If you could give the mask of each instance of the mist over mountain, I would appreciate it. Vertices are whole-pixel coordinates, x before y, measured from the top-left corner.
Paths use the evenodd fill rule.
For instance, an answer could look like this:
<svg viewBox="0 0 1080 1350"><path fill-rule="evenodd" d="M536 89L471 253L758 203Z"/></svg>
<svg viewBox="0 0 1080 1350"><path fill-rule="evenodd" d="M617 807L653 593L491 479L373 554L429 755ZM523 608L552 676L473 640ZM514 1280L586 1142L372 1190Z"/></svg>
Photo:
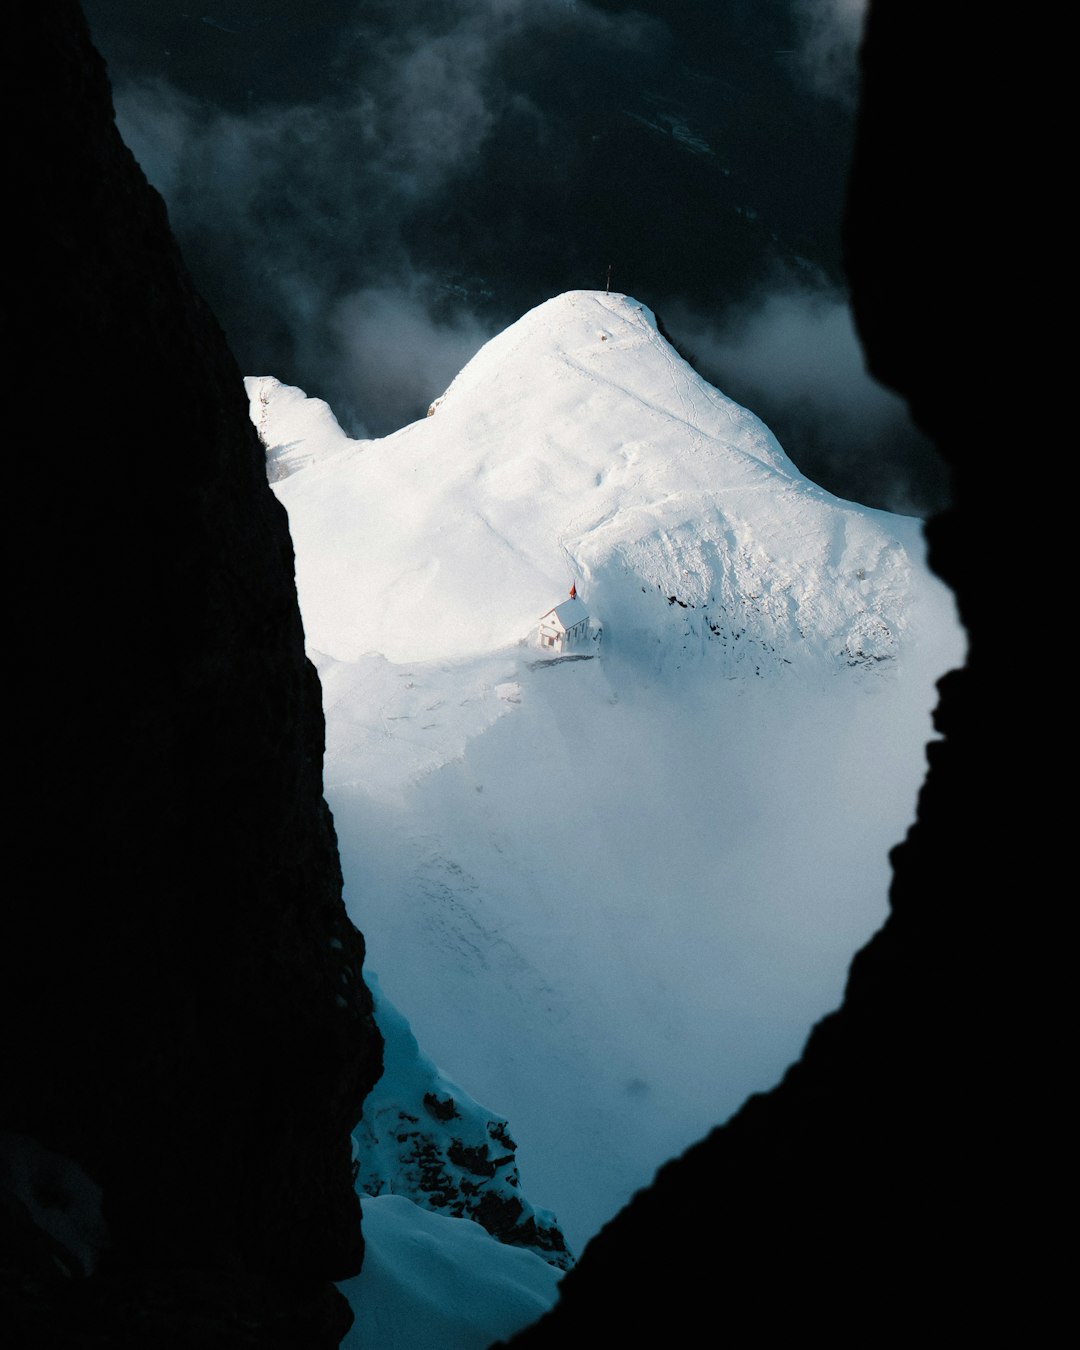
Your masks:
<svg viewBox="0 0 1080 1350"><path fill-rule="evenodd" d="M178 1L148 7L131 0L90 0L87 17L111 67L121 130L165 199L186 257L248 373L270 374L328 400L352 435L382 435L415 418L486 339L554 293L606 285L642 296L661 316L669 334L709 379L762 414L804 472L842 496L895 509L925 511L944 502L945 477L896 399L868 381L848 317L841 273L839 221L850 142L859 3L624 4L413 0L396 5L320 0L304 7L254 0L189 13ZM792 353L814 358L807 374Z"/></svg>

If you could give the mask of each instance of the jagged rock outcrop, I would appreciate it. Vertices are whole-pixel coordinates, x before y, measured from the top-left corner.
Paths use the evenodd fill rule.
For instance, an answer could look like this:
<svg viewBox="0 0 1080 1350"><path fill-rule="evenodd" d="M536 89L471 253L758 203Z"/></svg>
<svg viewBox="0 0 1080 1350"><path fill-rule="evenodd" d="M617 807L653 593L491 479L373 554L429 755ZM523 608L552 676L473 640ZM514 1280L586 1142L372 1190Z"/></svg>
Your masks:
<svg viewBox="0 0 1080 1350"><path fill-rule="evenodd" d="M1001 709L998 745L1016 731L989 662L991 607L1001 581L977 574L992 556L996 517L979 509L978 482L1000 431L996 401L967 398L967 372L994 370L1001 326L989 321L981 256L970 249L992 214L971 189L974 173L957 152L972 149L962 122L971 103L956 89L966 70L995 69L972 54L960 19L930 23L917 8L872 2L863 57L862 109L848 211L847 256L855 309L871 369L907 397L917 417L955 469L955 508L929 525L932 566L954 587L971 643L967 666L944 677L936 720L944 739L928 746L929 771L910 835L892 852L891 917L853 962L843 1005L814 1029L801 1058L773 1091L751 1098L730 1121L669 1165L587 1247L552 1313L512 1341L515 1350L540 1350L601 1324L605 1342L758 1344L826 1336L831 1345L894 1345L930 1340L1026 1339L1041 1311L1024 1294L1024 1243L1040 1241L1017 1200L1014 1170L1030 1159L1031 1129L1001 1072L1031 1019L1011 991L1026 977L1008 943L1022 931L1023 916L1005 933L995 912L996 887L1005 883L1010 904L1024 905L1013 853L1022 836L1010 759L987 757L985 708Z"/></svg>
<svg viewBox="0 0 1080 1350"><path fill-rule="evenodd" d="M380 1066L380 1040L360 971L365 948L343 909L334 828L321 794L323 727L318 681L304 654L286 515L267 486L263 450L249 421L242 380L218 325L193 289L168 229L165 210L115 132L106 75L73 0L21 7L8 38L9 208L13 232L6 312L19 363L8 389L22 425L7 442L8 627L17 639L9 698L9 780L16 812L0 949L4 1333L20 1345L335 1346L350 1316L331 1282L359 1269L362 1247L349 1137Z"/></svg>
<svg viewBox="0 0 1080 1350"><path fill-rule="evenodd" d="M535 1207L521 1190L516 1145L507 1120L485 1108L443 1075L418 1045L407 1021L386 998L374 977L369 976L378 1024L384 1038L384 1073L368 1100L356 1137L358 1149L357 1188L366 1195L400 1194L435 1213L474 1220L501 1242L530 1249L557 1269L568 1270L574 1262L555 1214Z"/></svg>

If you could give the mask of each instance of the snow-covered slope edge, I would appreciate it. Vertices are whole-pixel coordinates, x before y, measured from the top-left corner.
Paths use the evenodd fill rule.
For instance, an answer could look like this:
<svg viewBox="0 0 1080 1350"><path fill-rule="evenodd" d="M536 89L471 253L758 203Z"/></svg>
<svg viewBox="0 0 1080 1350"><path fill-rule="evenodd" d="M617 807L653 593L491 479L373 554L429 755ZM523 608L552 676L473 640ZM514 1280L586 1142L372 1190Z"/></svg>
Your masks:
<svg viewBox="0 0 1080 1350"><path fill-rule="evenodd" d="M342 1342L342 1350L481 1350L531 1324L554 1304L560 1272L529 1251L496 1242L478 1224L432 1213L397 1195L384 1195L363 1200L363 1222L366 1246L364 1265L360 1275L338 1286L351 1303L356 1320Z"/></svg>
<svg viewBox="0 0 1080 1350"><path fill-rule="evenodd" d="M362 1196L399 1195L449 1217L473 1219L501 1242L529 1249L562 1271L574 1264L554 1215L534 1208L521 1192L514 1141L508 1121L484 1108L442 1074L420 1049L407 1022L382 992L375 974L369 969L364 974L375 1001L375 1019L384 1038L383 1074L368 1099L356 1134L357 1186Z"/></svg>
<svg viewBox="0 0 1080 1350"><path fill-rule="evenodd" d="M322 400L307 397L303 391L282 384L272 376L245 377L245 387L249 400L249 415L266 450L268 478L271 483L279 482L294 472L353 444L341 429L330 407Z"/></svg>

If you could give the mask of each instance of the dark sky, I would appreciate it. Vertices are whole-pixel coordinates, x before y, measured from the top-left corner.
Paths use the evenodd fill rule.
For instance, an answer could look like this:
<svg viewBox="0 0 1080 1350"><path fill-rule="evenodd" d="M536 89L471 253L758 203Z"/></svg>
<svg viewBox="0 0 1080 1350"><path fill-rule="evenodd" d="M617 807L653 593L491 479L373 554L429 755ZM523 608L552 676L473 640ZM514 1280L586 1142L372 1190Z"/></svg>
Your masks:
<svg viewBox="0 0 1080 1350"><path fill-rule="evenodd" d="M651 305L684 355L715 384L766 419L801 470L830 490L866 503L922 513L945 503L945 475L899 403L866 377L844 298L839 232L851 133L861 0L508 0L202 0L83 0L92 31L111 68L121 131L163 196L191 271L222 322L245 374L270 374L327 399L352 434L383 434L419 416L484 340L548 297L571 288L603 288L610 263L613 286Z"/></svg>

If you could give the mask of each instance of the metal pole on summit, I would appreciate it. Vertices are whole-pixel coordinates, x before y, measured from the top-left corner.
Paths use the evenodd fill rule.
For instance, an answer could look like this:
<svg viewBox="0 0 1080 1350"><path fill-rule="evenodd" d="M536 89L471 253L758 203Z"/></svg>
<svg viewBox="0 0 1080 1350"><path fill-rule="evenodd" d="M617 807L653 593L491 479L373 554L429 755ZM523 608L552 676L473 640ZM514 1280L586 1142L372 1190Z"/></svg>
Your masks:
<svg viewBox="0 0 1080 1350"><path fill-rule="evenodd" d="M607 271L606 293L610 293L612 272L612 265L609 263Z"/></svg>

